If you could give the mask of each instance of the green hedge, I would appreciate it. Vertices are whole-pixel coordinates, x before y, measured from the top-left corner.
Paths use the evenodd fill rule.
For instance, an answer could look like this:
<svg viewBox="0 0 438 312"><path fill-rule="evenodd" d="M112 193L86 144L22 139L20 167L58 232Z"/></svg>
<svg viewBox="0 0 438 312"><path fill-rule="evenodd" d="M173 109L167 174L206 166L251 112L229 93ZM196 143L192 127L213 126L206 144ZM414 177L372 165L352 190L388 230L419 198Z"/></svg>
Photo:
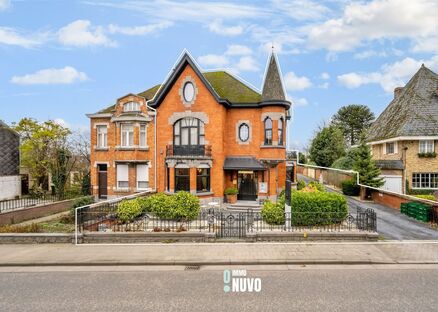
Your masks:
<svg viewBox="0 0 438 312"><path fill-rule="evenodd" d="M352 180L347 180L342 182L342 191L344 195L353 196L358 196L360 193L360 188L357 184L356 181L351 179Z"/></svg>
<svg viewBox="0 0 438 312"><path fill-rule="evenodd" d="M306 187L306 184L304 180L298 180L297 185L297 190L300 190Z"/></svg>
<svg viewBox="0 0 438 312"><path fill-rule="evenodd" d="M322 192L294 192L292 196L292 225L320 225L336 223L346 218L348 214L348 209L347 200L341 195L336 193Z"/></svg>
<svg viewBox="0 0 438 312"><path fill-rule="evenodd" d="M163 193L159 193L139 199L143 212L149 212L161 219L190 220L196 219L200 211L200 206L199 199L195 195L182 191L172 195L167 195Z"/></svg>
<svg viewBox="0 0 438 312"><path fill-rule="evenodd" d="M128 222L133 220L143 214L142 206L140 205L140 201L137 199L133 199L129 200L124 200L119 203L117 207L117 218L123 222Z"/></svg>
<svg viewBox="0 0 438 312"><path fill-rule="evenodd" d="M433 201L437 201L437 200L434 195L415 195L415 197L422 199L432 200Z"/></svg>
<svg viewBox="0 0 438 312"><path fill-rule="evenodd" d="M285 197L284 195L279 197L279 200L275 203L271 202L270 200L266 200L263 205L261 212L262 217L264 221L271 225L281 225L285 223L284 209L285 201Z"/></svg>
<svg viewBox="0 0 438 312"><path fill-rule="evenodd" d="M322 225L337 223L345 219L348 214L348 207L346 199L341 195L336 193L320 192L304 192L294 191L292 195L292 224L297 226ZM265 202L261 212L262 217L265 222L272 225L280 225L285 223L284 214L284 197L280 197L278 203L272 203L270 200Z"/></svg>
<svg viewBox="0 0 438 312"><path fill-rule="evenodd" d="M318 191L323 192L327 191L326 190L325 187L321 183L314 181L312 181L307 185L314 188Z"/></svg>

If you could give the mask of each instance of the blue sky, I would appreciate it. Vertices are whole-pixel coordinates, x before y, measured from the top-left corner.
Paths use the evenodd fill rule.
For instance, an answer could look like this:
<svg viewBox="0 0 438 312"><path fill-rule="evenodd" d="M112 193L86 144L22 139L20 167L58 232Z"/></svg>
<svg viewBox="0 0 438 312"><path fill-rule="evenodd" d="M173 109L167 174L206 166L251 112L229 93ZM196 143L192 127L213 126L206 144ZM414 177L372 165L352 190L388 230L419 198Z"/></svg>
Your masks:
<svg viewBox="0 0 438 312"><path fill-rule="evenodd" d="M271 1L172 1L92 0L86 1L0 0L0 118L8 123L17 122L23 117L31 117L41 120L56 119L74 129L88 129L88 120L84 114L96 111L114 103L115 99L130 92L140 92L162 81L185 47L204 69L227 68L260 89L268 53L273 43L278 55L288 95L294 103L293 120L289 127L288 147L301 147L307 145L317 127L327 121L341 106L355 103L368 105L377 116L391 100L394 87L404 85L423 63L438 72L438 1L432 0L313 1L309 0Z"/></svg>

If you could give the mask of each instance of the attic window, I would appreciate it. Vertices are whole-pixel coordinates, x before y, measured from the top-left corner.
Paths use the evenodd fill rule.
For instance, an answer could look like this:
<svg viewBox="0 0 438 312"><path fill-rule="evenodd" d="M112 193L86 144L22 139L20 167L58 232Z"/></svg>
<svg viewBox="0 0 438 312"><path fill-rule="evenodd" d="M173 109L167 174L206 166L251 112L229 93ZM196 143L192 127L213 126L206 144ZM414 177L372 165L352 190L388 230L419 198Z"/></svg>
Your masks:
<svg viewBox="0 0 438 312"><path fill-rule="evenodd" d="M194 98L195 93L195 89L193 83L191 82L186 82L183 89L183 96L185 101L188 102L192 102Z"/></svg>
<svg viewBox="0 0 438 312"><path fill-rule="evenodd" d="M140 111L140 103L131 101L132 102L128 102L123 105L123 111L125 112L129 112Z"/></svg>

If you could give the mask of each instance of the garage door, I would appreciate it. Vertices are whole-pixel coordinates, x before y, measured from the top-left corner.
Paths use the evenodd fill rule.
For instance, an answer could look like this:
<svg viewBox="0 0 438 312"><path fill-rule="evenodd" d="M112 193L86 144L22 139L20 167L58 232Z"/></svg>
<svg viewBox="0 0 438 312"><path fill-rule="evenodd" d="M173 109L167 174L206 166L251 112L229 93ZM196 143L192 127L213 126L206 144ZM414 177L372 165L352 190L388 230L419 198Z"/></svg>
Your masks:
<svg viewBox="0 0 438 312"><path fill-rule="evenodd" d="M385 190L391 191L397 193L402 193L402 176L382 176L384 175L380 176L384 179L384 183L385 183L382 188Z"/></svg>

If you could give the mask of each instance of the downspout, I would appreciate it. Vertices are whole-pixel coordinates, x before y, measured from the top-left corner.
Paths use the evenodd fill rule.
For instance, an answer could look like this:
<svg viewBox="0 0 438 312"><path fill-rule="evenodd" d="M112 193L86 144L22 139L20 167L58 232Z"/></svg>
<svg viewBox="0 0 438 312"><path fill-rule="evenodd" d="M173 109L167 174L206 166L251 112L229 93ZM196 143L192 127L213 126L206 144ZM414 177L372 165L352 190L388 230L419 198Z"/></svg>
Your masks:
<svg viewBox="0 0 438 312"><path fill-rule="evenodd" d="M154 191L157 191L158 187L157 186L157 110L148 105L147 100L146 102L146 106L154 112Z"/></svg>
<svg viewBox="0 0 438 312"><path fill-rule="evenodd" d="M145 100L146 108L151 109L154 113L154 190L152 191L156 192L158 188L157 187L157 112L158 114L157 110L152 107L148 105L149 99L148 101L145 97L139 96Z"/></svg>

